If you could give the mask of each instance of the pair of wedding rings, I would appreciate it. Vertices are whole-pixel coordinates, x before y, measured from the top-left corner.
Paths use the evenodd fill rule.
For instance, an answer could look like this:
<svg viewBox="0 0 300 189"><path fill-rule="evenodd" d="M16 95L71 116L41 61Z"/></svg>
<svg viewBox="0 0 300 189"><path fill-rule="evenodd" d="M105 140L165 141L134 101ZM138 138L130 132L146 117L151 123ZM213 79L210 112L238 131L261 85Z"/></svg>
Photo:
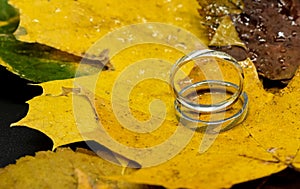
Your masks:
<svg viewBox="0 0 300 189"><path fill-rule="evenodd" d="M170 73L170 84L173 90L176 99L174 105L178 117L186 126L187 122L189 126L194 128L198 128L202 126L216 126L221 125L223 129L226 128L230 128L242 122L246 117L248 106L248 96L243 90L244 73L240 64L232 57L226 53L207 49L203 50L197 50L179 59L173 66ZM182 73L182 69L189 63L191 63L200 70L202 77L197 79ZM234 78L234 82L224 77L226 74ZM221 66L226 66L231 68L229 69L220 69ZM210 74L205 75L208 71L212 73ZM235 73L226 73L230 71ZM183 82L184 79L187 82Z"/></svg>

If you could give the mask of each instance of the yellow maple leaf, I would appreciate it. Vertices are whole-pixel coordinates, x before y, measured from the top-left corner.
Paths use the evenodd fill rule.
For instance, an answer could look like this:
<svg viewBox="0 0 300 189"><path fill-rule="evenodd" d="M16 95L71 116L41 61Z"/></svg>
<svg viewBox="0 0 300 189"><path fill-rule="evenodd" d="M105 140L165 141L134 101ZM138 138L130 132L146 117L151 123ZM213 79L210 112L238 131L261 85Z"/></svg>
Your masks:
<svg viewBox="0 0 300 189"><path fill-rule="evenodd" d="M123 26L141 23L157 22L179 26L196 34L204 30L198 22L199 16L196 7L198 6L196 1L182 1L178 0L168 1L164 0L154 1L132 0L128 1L116 0L112 1L106 0L97 1L89 0L79 1L67 0L62 2L58 0L50 1L42 1L10 0L11 4L20 10L20 25L16 35L20 40L31 42L38 42L44 44L72 53L79 55L86 52L91 46L105 34Z"/></svg>
<svg viewBox="0 0 300 189"><path fill-rule="evenodd" d="M188 50L190 46L185 50L185 44L177 43L186 51L178 52L173 48L162 46L169 43L162 43L158 45L140 45L138 49L133 48L110 50L119 54L111 57L116 71L102 73L98 75L73 79L47 82L41 84L44 90L44 94L29 101L29 113L24 119L14 124L26 126L42 131L54 141L54 148L62 145L84 140L93 140L143 165L143 168L129 175L116 175L109 178L133 182L160 185L170 188L214 188L229 187L235 183L261 177L281 170L288 166L299 166L299 158L297 154L299 147L299 134L297 120L299 89L299 73L286 89L281 90L281 95L275 95L265 92L259 81L253 64L248 60L244 61L245 81L245 90L248 94L250 103L248 117L243 123L225 132L220 133L204 154L199 152L199 146L206 145L200 142L206 137L214 138L216 135L203 132L194 132L178 123L173 106L174 99L167 81L170 62L174 62ZM20 9L22 17L20 31L23 26L28 34L19 37L25 40L43 43L77 54L87 51L93 43L109 31L128 24L139 23L143 20L170 23L183 27L202 37L202 44L209 44L201 34L202 29L191 26L197 21L196 2L162 1L149 2L149 6L144 6L143 2L131 1L127 3L116 1L95 3L91 1L48 1L36 3L35 8L47 7L42 15L40 11L34 12L28 1L10 1ZM106 44L115 47L116 41L108 40L95 49L103 50ZM156 57L169 62L150 60L139 63L140 59ZM149 110L148 104L154 99L159 99L164 102L164 106L160 103L154 103ZM100 14L94 14L103 7L108 7ZM85 26L79 31L73 30L79 26ZM165 32L157 32L150 35L157 36ZM102 24L97 28L96 21ZM142 68L150 67L150 71ZM152 75L150 79L146 74ZM53 13L57 18L53 19ZM50 25L49 21L55 21ZM195 48L194 43L191 48Z"/></svg>
<svg viewBox="0 0 300 189"><path fill-rule="evenodd" d="M47 188L68 189L77 188L81 189L98 188L145 188L145 186L124 182L119 182L106 179L104 177L113 174L122 174L122 167L108 162L100 158L91 152L81 150L74 152L72 150L65 148L60 148L55 152L48 151L46 152L38 152L34 157L28 156L19 159L16 164L8 166L0 170L0 188ZM129 173L133 171L132 169Z"/></svg>
<svg viewBox="0 0 300 189"><path fill-rule="evenodd" d="M126 80L118 80L123 71L127 69L126 64L135 63L132 59L132 47L121 53L112 60L117 66L115 72L103 72L97 75L67 80L52 81L40 84L44 90L44 94L29 101L29 113L25 118L14 124L26 126L39 130L47 134L54 142L54 148L69 143L85 140L94 140L116 152L142 164L143 168L134 173L127 176L111 177L111 179L122 179L132 182L160 185L171 188L179 187L198 188L204 187L213 188L228 187L235 183L265 176L283 169L287 166L298 166L293 161L299 147L299 135L297 122L298 103L296 98L299 94L297 85L300 78L296 76L286 89L281 90L281 97L265 92L260 82L253 64L248 60L244 61L245 69L245 90L248 94L250 103L248 117L243 123L225 132L220 133L205 153L199 153L199 147L203 138L209 134L202 132L193 132L189 129L178 124L173 105L173 98L170 89L165 81L159 81L152 79L145 80L133 88L132 93L129 97L129 106L132 114L137 120L128 119L132 124L120 121L120 116L125 110L126 102L121 98L114 102L119 105L115 111L112 98L115 85ZM143 129L151 128L152 124L142 126L145 120L153 120L163 114L158 114L152 117L145 103L150 102L153 98L162 99L165 104L165 114L163 122L152 122L157 124L161 123L158 128L143 133ZM148 49L150 54L162 52L160 48L149 45L134 53L143 52ZM125 88L115 94L122 96L129 89ZM139 70L135 70L129 76L138 76ZM188 141L183 141L187 135L191 136ZM91 81L97 81L94 87ZM154 90L149 86L156 86Z"/></svg>

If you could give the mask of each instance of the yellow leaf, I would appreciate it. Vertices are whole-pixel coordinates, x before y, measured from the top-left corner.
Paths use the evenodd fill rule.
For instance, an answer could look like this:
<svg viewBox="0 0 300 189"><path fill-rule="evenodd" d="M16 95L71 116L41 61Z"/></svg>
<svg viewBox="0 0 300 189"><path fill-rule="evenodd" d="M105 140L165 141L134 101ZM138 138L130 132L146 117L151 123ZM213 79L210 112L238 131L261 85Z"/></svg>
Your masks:
<svg viewBox="0 0 300 189"><path fill-rule="evenodd" d="M75 171L74 171L78 178L78 187L76 188L81 189L92 189L92 187L90 183L89 184L89 179L87 175L79 169L75 169Z"/></svg>
<svg viewBox="0 0 300 189"><path fill-rule="evenodd" d="M246 49L246 47L244 43L240 40L237 32L233 23L232 22L230 17L225 15L217 29L215 34L209 44L209 46L224 46L233 45L240 46Z"/></svg>
<svg viewBox="0 0 300 189"><path fill-rule="evenodd" d="M201 34L203 29L198 23L199 17L196 7L198 6L196 1L184 1L176 0L170 1L162 0L154 1L132 0L128 1L116 0L112 1L106 0L97 1L89 0L79 1L67 0L62 2L58 0L44 1L10 0L10 3L20 10L20 26L16 34L20 40L31 42L38 42L44 44L72 53L79 55L86 52L94 43L107 33L123 26L141 23L152 22L158 22L182 27L197 35Z"/></svg>
<svg viewBox="0 0 300 189"><path fill-rule="evenodd" d="M288 166L299 168L299 157L298 153L299 147L299 126L297 123L297 112L299 112L299 104L297 101L299 93L299 72L286 89L281 90L280 96L275 95L265 92L257 76L254 65L248 60L242 63L245 65L245 91L248 93L250 106L248 116L244 122L236 127L219 135L207 152L200 154L194 151L197 147L199 139L204 136L195 134L198 138L194 138L180 155L165 163L157 167L142 169L131 175L125 176L125 180L129 181L145 183L150 183L154 180L168 187L213 188L230 187L231 184L239 182L265 174L264 171L279 170L283 167ZM170 179L170 183L166 184L166 179ZM272 155L270 160L267 154ZM244 162L245 160L249 163Z"/></svg>
<svg viewBox="0 0 300 189"><path fill-rule="evenodd" d="M254 65L248 60L243 62L245 74L245 90L248 94L250 103L248 116L243 123L225 132L220 133L205 153L199 153L200 145L206 145L200 141L205 137L214 137L214 134L199 132L193 132L187 128L179 125L173 107L173 98L170 90L165 80L151 79L143 80L131 89L121 87L119 91L115 91L116 85L128 82L121 77L122 73L134 68L129 76L138 76L140 70L134 70L135 58L139 59L139 53L148 52L150 57L156 53L161 53L161 47L148 45L139 50L132 48L123 51L112 60L117 64L115 72L102 72L100 75L42 83L44 94L29 101L29 113L25 118L14 125L23 125L45 132L54 142L54 147L82 140L94 140L114 151L141 164L143 168L130 175L114 176L109 178L133 182L160 185L170 188L180 187L197 188L214 188L229 187L233 184L265 176L283 169L291 163L299 147L299 135L297 122L297 113L299 109L297 100L300 76L295 77L288 87L281 91L282 95L278 96L265 92L256 73ZM165 104L165 116L159 114L152 117L149 112L147 102L151 102L153 98L162 99ZM128 90L133 92L129 96L129 106L132 114L136 120L130 119L124 122L120 116L125 111L126 103L122 97ZM161 124L156 129L143 133L144 129L153 127L137 120L156 120L154 118L163 118L164 122L152 122ZM169 69L168 65L164 68L157 62L152 62L164 70ZM160 71L150 69L151 75ZM121 97L114 100L114 93ZM151 113L158 113L155 106ZM134 51L137 57L131 56ZM188 135L188 141L183 143ZM65 90L70 87L74 90ZM169 53L174 55L175 51ZM63 86L65 92L61 91ZM160 143L163 147L159 148Z"/></svg>
<svg viewBox="0 0 300 189"><path fill-rule="evenodd" d="M94 154L88 154L81 152L74 152L71 150L66 148L62 148L54 152L49 151L45 152L38 152L35 157L27 156L18 160L16 164L8 166L0 170L0 188L48 188L67 189L78 188L82 189L97 188L114 188L118 187L123 188L144 188L144 186L123 182L119 182L105 179L105 176L113 174L121 174L122 167L112 164L100 158Z"/></svg>
<svg viewBox="0 0 300 189"><path fill-rule="evenodd" d="M129 175L113 175L109 178L131 182L161 185L170 188L225 188L237 183L265 176L283 169L287 166L298 166L296 154L299 148L299 135L297 119L300 108L298 101L299 97L300 77L296 76L286 89L281 90L280 95L275 95L265 92L258 78L254 65L248 60L243 62L245 74L245 89L249 97L249 115L243 123L217 136L213 133L195 132L181 125L176 118L173 103L174 99L168 84L168 76L170 68L175 61L191 48L195 48L194 44L185 48L186 44L176 43L185 49L178 53L174 44L166 48L167 42L154 45L140 44L133 47L123 46L123 49L111 49L118 44L109 37L106 42L93 49L102 50L108 46L110 51L118 54L111 59L116 71L102 72L97 75L67 80L52 81L40 84L44 90L44 94L29 101L29 112L25 118L14 125L23 125L42 131L54 141L54 149L62 145L84 140L93 140L125 157L141 164L143 168ZM201 44L208 44L203 34L205 30L197 24L196 2L184 1L152 1L147 3L140 1L87 1L47 1L31 3L13 0L12 3L19 8L22 16L18 36L25 27L27 34L19 37L24 40L35 41L56 47L63 50L79 54L88 50L93 43L108 32L124 26L145 21L169 23L182 27L191 31L202 38ZM150 34L156 36L165 35L167 31ZM191 42L194 38L183 38L183 42L187 41ZM199 149L204 147L208 150L200 153ZM35 9L43 11L32 11L32 5ZM214 139L213 143L204 139ZM148 34L143 29L141 33ZM158 98L162 101L152 101ZM138 26L124 28L131 29ZM153 57L160 57L154 61ZM126 163L122 161L124 168ZM83 175L83 180L87 178Z"/></svg>

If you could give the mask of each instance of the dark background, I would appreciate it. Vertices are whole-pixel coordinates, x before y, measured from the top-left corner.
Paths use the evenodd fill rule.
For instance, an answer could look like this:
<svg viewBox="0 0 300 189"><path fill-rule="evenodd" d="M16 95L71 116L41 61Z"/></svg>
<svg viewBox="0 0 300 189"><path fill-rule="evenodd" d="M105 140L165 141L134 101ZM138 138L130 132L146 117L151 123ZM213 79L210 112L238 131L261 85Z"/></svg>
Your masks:
<svg viewBox="0 0 300 189"><path fill-rule="evenodd" d="M38 95L42 94L42 88L38 86L28 85L29 82L23 79L22 79L6 70L4 67L0 66L0 86L1 90L0 95L0 159L0 167L3 167L11 163L15 163L15 160L23 156L28 155L34 155L35 152L43 150L52 150L52 141L47 136L40 132L26 127L10 127L10 124L19 120L25 116L28 110L28 104L26 104L26 101Z"/></svg>

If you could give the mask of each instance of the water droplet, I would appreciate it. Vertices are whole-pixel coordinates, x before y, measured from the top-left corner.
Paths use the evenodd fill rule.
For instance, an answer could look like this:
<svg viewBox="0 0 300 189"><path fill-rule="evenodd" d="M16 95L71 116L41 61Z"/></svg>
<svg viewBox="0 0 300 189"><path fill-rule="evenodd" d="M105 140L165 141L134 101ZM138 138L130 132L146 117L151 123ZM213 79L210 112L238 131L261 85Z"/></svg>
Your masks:
<svg viewBox="0 0 300 189"><path fill-rule="evenodd" d="M270 153L275 153L277 149L278 148L272 147L266 150Z"/></svg>
<svg viewBox="0 0 300 189"><path fill-rule="evenodd" d="M174 45L176 46L174 47L178 48L187 49L187 46L183 43L179 43Z"/></svg>
<svg viewBox="0 0 300 189"><path fill-rule="evenodd" d="M284 42L286 39L286 37L284 33L285 32L279 31L275 37L274 38L275 42Z"/></svg>
<svg viewBox="0 0 300 189"><path fill-rule="evenodd" d="M120 24L122 22L120 20L116 19L114 19L114 23L116 24Z"/></svg>
<svg viewBox="0 0 300 189"><path fill-rule="evenodd" d="M250 23L250 19L248 15L246 14L242 14L240 18L240 21L241 23L246 25L247 27Z"/></svg>
<svg viewBox="0 0 300 189"><path fill-rule="evenodd" d="M278 60L282 65L285 61L285 57L279 57Z"/></svg>
<svg viewBox="0 0 300 189"><path fill-rule="evenodd" d="M123 43L125 43L125 39L120 37L118 38L116 39L120 41Z"/></svg>
<svg viewBox="0 0 300 189"><path fill-rule="evenodd" d="M247 33L243 33L241 36L241 38L246 39L248 40L250 37L251 36Z"/></svg>
<svg viewBox="0 0 300 189"><path fill-rule="evenodd" d="M282 70L286 70L287 68L288 67L284 65L282 66L281 67Z"/></svg>
<svg viewBox="0 0 300 189"><path fill-rule="evenodd" d="M282 47L280 50L281 53L284 53L288 50L286 48Z"/></svg>
<svg viewBox="0 0 300 189"><path fill-rule="evenodd" d="M266 42L264 45L265 48L268 48L269 46Z"/></svg>
<svg viewBox="0 0 300 189"><path fill-rule="evenodd" d="M139 72L140 75L143 75L145 72L145 70L141 69Z"/></svg>
<svg viewBox="0 0 300 189"><path fill-rule="evenodd" d="M56 8L55 13L57 13L61 12L61 9L60 8Z"/></svg>
<svg viewBox="0 0 300 189"><path fill-rule="evenodd" d="M175 20L177 21L181 21L184 20L180 17L175 17Z"/></svg>
<svg viewBox="0 0 300 189"><path fill-rule="evenodd" d="M264 63L265 62L265 58L262 57L259 61L261 63ZM261 65L262 65L263 64L261 64Z"/></svg>
<svg viewBox="0 0 300 189"><path fill-rule="evenodd" d="M152 36L153 37L157 37L159 33L158 31L153 31Z"/></svg>
<svg viewBox="0 0 300 189"><path fill-rule="evenodd" d="M258 36L258 40L260 44L262 44L266 42L266 39L265 39L260 36Z"/></svg>
<svg viewBox="0 0 300 189"><path fill-rule="evenodd" d="M254 62L258 61L257 60L258 55L256 53L252 52L250 52L250 59Z"/></svg>

